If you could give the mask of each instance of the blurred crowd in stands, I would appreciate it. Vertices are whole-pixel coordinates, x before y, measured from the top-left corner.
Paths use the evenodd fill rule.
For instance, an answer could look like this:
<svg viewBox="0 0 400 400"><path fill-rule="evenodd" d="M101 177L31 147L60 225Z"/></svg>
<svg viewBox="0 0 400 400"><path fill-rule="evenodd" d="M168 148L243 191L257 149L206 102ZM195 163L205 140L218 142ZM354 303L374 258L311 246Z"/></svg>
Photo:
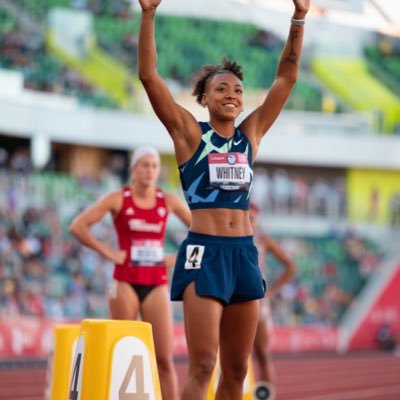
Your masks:
<svg viewBox="0 0 400 400"><path fill-rule="evenodd" d="M29 89L60 94L75 97L82 105L115 109L121 107L111 94L93 85L93 80L78 73L55 56L46 46L47 13L55 6L69 7L74 10L82 10L90 12L93 17L93 34L96 39L96 44L121 67L133 72L131 81L135 79L136 64L138 15L133 2L122 0L64 0L33 2L22 0L16 0L14 12L0 5L0 68L16 70L22 73L25 87ZM248 88L264 88L272 83L275 75L275 67L283 44L281 40L272 33L248 24L236 22L177 17L161 15L159 19L158 33L160 37L159 49L161 54L158 65L161 74L176 88L190 84L193 75L203 63L218 62L228 44L230 51L229 58L245 59L246 81ZM323 88L303 72L290 100L286 104L286 109L305 109L311 111L321 111ZM216 36L220 38L212 47L206 48L197 44L215 40ZM262 72L254 66L256 60L265 66ZM170 35L175 38L175 44L171 47ZM132 81L128 83L128 89L132 92ZM338 104L337 112L343 109ZM188 39L192 43L188 47Z"/></svg>
<svg viewBox="0 0 400 400"><path fill-rule="evenodd" d="M107 317L106 295L112 272L112 265L94 252L78 244L67 232L68 224L77 211L93 200L95 196L110 190L110 180L98 181L86 179L76 183L73 190L66 188L73 178L63 179L61 174L52 176L48 182L44 180L45 171L39 175L32 174L28 151L22 148L7 156L8 161L1 164L0 180L0 315L24 315L61 318ZM353 232L348 231L343 233L333 232L323 236L277 235L276 238L293 258L297 266L297 277L283 289L281 294L272 299L273 318L276 324L285 325L317 324L334 325L339 321L343 312L363 286L370 273L374 271L381 260L379 245ZM265 213L274 213L275 209L282 213L292 212L297 200L288 196L286 187L281 202L273 202L264 209ZM115 244L115 238L111 217L94 227L96 235L102 240ZM182 232L169 228L166 246L168 252L175 251L182 237ZM276 260L268 259L268 277L272 282L280 271L280 267ZM114 189L124 181L115 172L115 166L111 165L107 175L114 175ZM175 304L175 317L178 321L182 318L180 306ZM254 195L260 197L260 186L256 185ZM302 206L296 205L297 213L311 201L306 202ZM279 169L276 175L281 179L285 171ZM0 148L0 160L4 158L5 150ZM304 193L312 192L312 188L305 187ZM81 193L91 193L91 198Z"/></svg>
<svg viewBox="0 0 400 400"><path fill-rule="evenodd" d="M32 172L32 164L28 147L19 147L10 155L8 151L4 148L0 146L0 170L5 171L12 171L16 172L25 173Z"/></svg>
<svg viewBox="0 0 400 400"><path fill-rule="evenodd" d="M105 106L108 108L117 108L115 103L98 89L94 87L80 75L71 69L63 65L48 53L45 47L44 38L39 35L35 35L31 33L17 30L1 34L0 45L0 68L13 70L21 72L24 78L24 88L32 90L65 95L75 97L81 105L88 105L100 107Z"/></svg>
<svg viewBox="0 0 400 400"><path fill-rule="evenodd" d="M71 8L78 9L82 9L87 10L96 15L111 15L119 19L127 19L131 18L132 14L132 9L134 2L129 0L70 0L70 4Z"/></svg>
<svg viewBox="0 0 400 400"><path fill-rule="evenodd" d="M284 169L276 169L269 174L265 168L256 168L253 183L253 199L264 212L275 215L280 214L311 215L327 217L334 219L345 218L347 206L346 201L347 196L344 176L338 176L333 179L329 180L321 176L311 181L298 174L292 176Z"/></svg>
<svg viewBox="0 0 400 400"><path fill-rule="evenodd" d="M298 235L282 236L277 237L281 244L296 262L297 268L297 273L293 281L287 284L279 295L271 299L274 322L279 325L319 324L334 325L339 321L343 313L363 287L369 276L377 267L381 259L378 248L368 240L352 232L348 231L342 234L332 233L328 235L316 237ZM267 263L267 278L273 281L279 272L279 265L270 257Z"/></svg>
<svg viewBox="0 0 400 400"><path fill-rule="evenodd" d="M0 5L0 68L22 71L26 88L48 92L60 93L76 97L81 104L114 109L121 106L107 93L91 84L91 80L85 78L61 62L47 50L45 42L48 13L52 8L58 6L87 11L93 16L93 33L99 46L116 61L131 71L136 71L136 60L138 15L136 11L137 3L129 0L44 0L37 2L26 0L14 0L14 7L6 7ZM158 66L161 73L178 87L189 84L194 72L204 63L218 62L228 45L230 50L227 57L243 60L246 73L246 87L251 88L264 88L272 83L275 75L275 68L283 43L274 33L249 24L236 25L229 21L216 21L160 15L158 19L159 46L160 56ZM310 61L305 57L302 64L302 73L290 98L284 108L291 109L312 111L347 112L351 109L336 96L328 95L326 89L317 82L309 68ZM375 42L365 48L365 56L369 70L394 92L399 94L400 70L399 39L378 35ZM211 40L215 43L212 47L196 46L196 43L206 43ZM265 65L262 71L255 67L261 62ZM400 124L395 129L395 133L400 133ZM170 36L174 37L174 45L171 45Z"/></svg>
<svg viewBox="0 0 400 400"><path fill-rule="evenodd" d="M60 208L63 204L52 202L43 204L43 206L28 206L20 208L17 201L0 202L0 315L26 315L42 317L51 317L82 318L86 316L101 317L107 315L105 296L107 284L111 278L111 265L95 253L80 246L69 235L66 228L69 221L60 219ZM102 240L113 239L111 225L103 224L95 227L95 232ZM3 195L10 200L14 198L15 188L11 186L7 188L2 186Z"/></svg>

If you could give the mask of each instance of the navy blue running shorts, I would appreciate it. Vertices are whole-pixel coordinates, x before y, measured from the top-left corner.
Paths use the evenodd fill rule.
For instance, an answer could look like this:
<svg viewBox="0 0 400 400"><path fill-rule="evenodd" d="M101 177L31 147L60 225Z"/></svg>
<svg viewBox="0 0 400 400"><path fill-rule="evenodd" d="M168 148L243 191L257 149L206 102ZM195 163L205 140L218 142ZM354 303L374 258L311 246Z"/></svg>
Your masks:
<svg viewBox="0 0 400 400"><path fill-rule="evenodd" d="M191 282L195 282L195 291L198 296L204 296L216 298L226 305L259 299L265 297L265 284L258 263L258 252L253 242L253 236L234 237L216 236L189 232L187 237L180 246L173 275L171 289L171 300L176 301L182 300L184 291Z"/></svg>

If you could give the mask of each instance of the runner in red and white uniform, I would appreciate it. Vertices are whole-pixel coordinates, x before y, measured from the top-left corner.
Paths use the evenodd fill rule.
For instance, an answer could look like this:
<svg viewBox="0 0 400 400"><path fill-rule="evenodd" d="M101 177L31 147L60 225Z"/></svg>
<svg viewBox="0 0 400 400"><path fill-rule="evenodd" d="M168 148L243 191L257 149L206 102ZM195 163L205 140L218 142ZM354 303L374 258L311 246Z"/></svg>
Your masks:
<svg viewBox="0 0 400 400"><path fill-rule="evenodd" d="M83 244L98 252L116 264L108 296L111 319L136 320L140 312L141 320L151 323L152 328L163 400L178 400L178 387L176 374L173 364L173 320L169 298L168 281L164 243L168 215L171 211L189 227L191 219L189 209L180 199L156 187L160 171L160 160L158 152L150 146L138 147L133 154L131 164L131 183L118 190L105 195L75 218L70 225L70 232ZM100 221L109 211L112 215L118 239L119 249L115 249L97 239L90 230L91 226Z"/></svg>
<svg viewBox="0 0 400 400"><path fill-rule="evenodd" d="M258 259L263 277L267 283L266 297L260 300L259 317L256 334L253 347L255 358L257 362L258 387L260 391L259 399L272 400L275 396L274 383L275 385L275 374L269 349L272 331L272 318L269 303L269 299L278 293L285 284L293 277L295 270L295 265L282 247L277 242L260 230L259 222L260 210L256 204L251 202L250 205L250 221L252 225L254 234L254 243L257 248L259 256ZM266 258L267 253L271 254L280 262L284 269L278 279L269 286L270 282L266 275Z"/></svg>

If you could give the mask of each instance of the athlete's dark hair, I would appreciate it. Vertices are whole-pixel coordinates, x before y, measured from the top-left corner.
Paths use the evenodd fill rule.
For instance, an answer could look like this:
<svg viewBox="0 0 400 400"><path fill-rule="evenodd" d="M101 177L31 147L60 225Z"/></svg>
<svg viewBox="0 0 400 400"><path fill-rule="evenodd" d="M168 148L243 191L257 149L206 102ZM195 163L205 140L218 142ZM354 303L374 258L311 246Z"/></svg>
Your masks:
<svg viewBox="0 0 400 400"><path fill-rule="evenodd" d="M212 65L208 64L203 66L197 74L194 79L192 95L196 97L197 103L201 104L202 97L205 92L208 81L214 76L221 73L227 72L231 72L238 78L243 82L243 76L242 67L235 62L237 61L229 61L225 56L220 65Z"/></svg>

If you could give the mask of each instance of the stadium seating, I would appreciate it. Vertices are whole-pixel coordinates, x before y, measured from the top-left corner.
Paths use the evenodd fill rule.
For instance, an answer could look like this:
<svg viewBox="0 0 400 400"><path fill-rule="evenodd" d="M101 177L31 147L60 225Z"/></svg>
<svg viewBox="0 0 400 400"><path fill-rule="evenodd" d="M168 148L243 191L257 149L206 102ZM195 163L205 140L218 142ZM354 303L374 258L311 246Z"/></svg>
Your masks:
<svg viewBox="0 0 400 400"><path fill-rule="evenodd" d="M8 170L0 173L0 259L0 315L15 314L70 318L103 317L107 316L107 307L104 295L112 273L112 264L97 254L80 245L67 233L67 225L76 212L90 203L106 190L101 182L87 181L79 182L70 176L57 173L19 173ZM285 236L275 236L292 256L298 268L296 279L285 288L273 302L273 316L277 324L289 325L310 324L336 324L343 312L362 287L368 275L380 261L380 252L377 244L363 238L347 235L340 237L328 236L304 237ZM105 242L115 245L115 238L111 219L107 219L94 227L95 234ZM185 233L170 227L167 233L166 252L174 252ZM271 283L281 270L281 266L272 258L268 258L268 277ZM175 310L175 319L181 318L181 310L178 305Z"/></svg>
<svg viewBox="0 0 400 400"><path fill-rule="evenodd" d="M400 98L400 58L398 54L391 53L385 54L377 47L373 46L365 47L365 52L364 52L368 65L369 70L396 93Z"/></svg>
<svg viewBox="0 0 400 400"><path fill-rule="evenodd" d="M353 108L360 111L369 111L374 114L377 131L391 133L396 129L400 122L400 99L394 94L392 90L383 85L379 80L368 72L367 64L364 59L352 58L334 58L320 57L313 60L313 71L327 86Z"/></svg>
<svg viewBox="0 0 400 400"><path fill-rule="evenodd" d="M269 32L264 31L249 23L181 17L161 14L157 16L158 67L161 73L166 79L173 79L185 86L189 85L196 71L202 64L219 62L224 55L232 59L236 59L244 66L246 87L250 89L264 89L270 86L275 76L277 61L283 45L282 41ZM94 1L76 0L45 0L38 2L26 0L16 0L16 5L37 20L44 27L48 11L55 6L87 10L94 15L94 29L98 44L113 58L134 73L136 68L136 54L137 36L140 14L127 3L121 0ZM356 99L351 93L358 92L353 85L344 84L352 92L348 93L333 82L327 82L318 61L314 62L314 71L307 71L311 60L306 60L295 89L286 105L286 109L316 111L343 112L353 108L363 110L372 109L376 119L376 130L383 129L389 132L398 129L398 108L393 100L362 73L363 68L358 69L357 75L363 76L362 87L379 92L374 101L370 100L364 105L367 94ZM382 54L381 49L367 48L365 54L370 71L395 92L399 86L399 55ZM105 96L92 89L90 93L80 90L73 92L80 99L81 103L110 108L133 106L120 93L115 97ZM29 86L38 90L53 90L50 73L50 83L46 81L47 74L40 62L29 78L33 80ZM0 18L0 29L10 31L10 27L16 24L15 20L1 11ZM325 88L313 77L313 73L326 83ZM344 72L338 75L348 76L350 66L345 66ZM44 65L51 64L55 68L55 61L45 60ZM98 86L98 80L89 80L93 85ZM203 43L213 43L213 46L204 46ZM3 66L8 61L2 61Z"/></svg>
<svg viewBox="0 0 400 400"><path fill-rule="evenodd" d="M157 20L157 35L159 56L158 61L160 73L167 79L173 79L185 86L189 85L197 69L205 63L218 63L224 55L232 59L237 59L243 66L245 73L245 85L250 89L264 89L269 87L274 79L279 56L283 45L282 41L270 33L259 29L252 24L227 21L217 21L165 15L158 15ZM126 15L118 11L127 6L118 1L102 2L76 2L64 0L46 0L39 2L32 2L28 0L20 0L16 2L22 11L26 12L45 26L48 11L54 6L88 8L94 15L94 29L98 44L112 57L133 72L136 70L136 48L137 34L140 16L136 13ZM309 78L307 74L302 74L290 101L286 104L286 109L304 109L312 111L322 111L323 90L317 82ZM58 60L43 50L42 56L47 60L35 64L35 71L27 78L27 86L39 90L53 90L54 77L58 76L57 71L64 67L65 57ZM76 90L75 94L83 104L90 104L101 107L116 108L119 101L112 100L108 96L100 95L101 91L87 90ZM3 24L9 27L16 22L4 13ZM47 74L46 64L51 64L53 73ZM91 84L97 85L96 79L89 80ZM214 43L214 46L204 46L203 43ZM78 73L82 74L82 69L75 66ZM13 64L9 68L16 68ZM122 95L118 94L118 100ZM124 99L123 104L128 103Z"/></svg>
<svg viewBox="0 0 400 400"><path fill-rule="evenodd" d="M2 33L0 43L0 68L18 70L23 74L25 87L33 90L49 92L62 93L66 95L73 96L84 106L89 105L104 108L116 108L117 104L100 90L94 87L73 71L67 68L58 60L46 51L43 37L36 35L32 35L25 31L17 22L16 18L12 16L0 7L0 30ZM29 4L37 4L34 2L29 2Z"/></svg>

